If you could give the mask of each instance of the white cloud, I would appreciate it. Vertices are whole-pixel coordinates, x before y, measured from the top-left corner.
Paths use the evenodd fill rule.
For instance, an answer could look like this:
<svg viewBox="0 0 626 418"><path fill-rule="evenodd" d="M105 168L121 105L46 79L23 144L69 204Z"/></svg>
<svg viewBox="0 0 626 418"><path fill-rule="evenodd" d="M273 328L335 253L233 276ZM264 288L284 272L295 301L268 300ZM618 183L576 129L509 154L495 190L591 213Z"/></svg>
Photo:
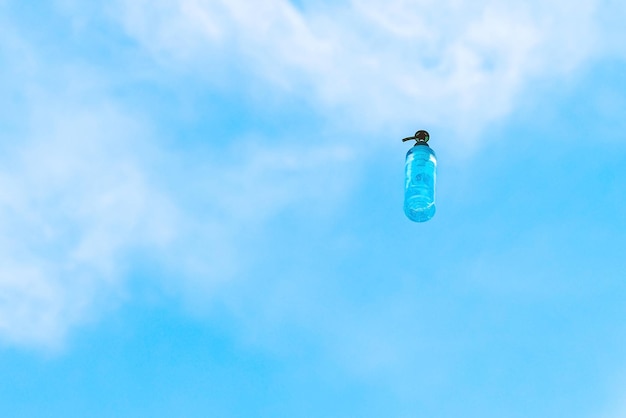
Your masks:
<svg viewBox="0 0 626 418"><path fill-rule="evenodd" d="M0 166L0 338L9 344L52 346L62 344L67 331L74 326L97 317L100 313L124 300L132 254L143 250L173 281L167 285L192 297L200 293L205 301L215 286L245 270L248 262L246 244L264 231L265 222L288 207L314 215L326 209L322 206L336 202L350 177L334 175L352 155L340 147L310 148L305 159L298 148L265 148L243 141L229 151L218 155L208 153L199 159L191 158L194 150L170 151L148 141L151 135L138 121L122 114L122 108L114 103L97 103L82 107L66 97L54 98L32 98L34 107L29 117L29 129L5 138Z"/></svg>
<svg viewBox="0 0 626 418"><path fill-rule="evenodd" d="M199 293L210 296L212 288L246 269L246 245L251 235L263 233L265 222L287 207L299 208L312 214L324 212L326 204L332 205L350 180L348 176L333 177L352 156L349 151L339 146L308 147L306 158L302 158L300 147L283 146L271 147L255 145L261 138L243 138L227 150L218 154L210 150L168 149L157 137L144 116L107 97L103 81L72 69L51 68L49 62L38 61L35 51L26 51L34 57L25 81L1 86L8 97L22 104L20 113L5 114L5 121L13 128L2 132L0 144L0 341L9 344L44 346L60 346L71 327L94 319L126 298L133 253L143 252L166 274L175 279L168 284L192 296ZM47 76L55 80L53 85L46 83Z"/></svg>
<svg viewBox="0 0 626 418"><path fill-rule="evenodd" d="M124 273L123 263L126 251L137 245L152 245L167 242L172 232L167 229L171 224L163 200L147 181L134 154L137 150L131 138L136 131L134 123L106 105L81 107L66 102L40 98L29 116L30 127L21 132L5 136L0 176L0 291L3 296L0 305L0 336L7 341L23 344L41 343L60 344L67 327L91 318L92 304L110 303L108 296L122 290L119 286Z"/></svg>
<svg viewBox="0 0 626 418"><path fill-rule="evenodd" d="M596 1L584 0L573 7L566 1L543 3L482 1L478 2L440 1L353 1L332 5L307 3L301 10L285 0L252 3L242 0L161 0L157 2L118 0L115 12L130 35L162 62L205 74L215 83L226 83L228 70L264 80L283 94L305 96L333 121L344 120L371 129L401 124L409 126L434 124L455 126L460 130L477 130L511 112L520 89L529 88L536 77L567 74L588 59L600 41L596 18Z"/></svg>

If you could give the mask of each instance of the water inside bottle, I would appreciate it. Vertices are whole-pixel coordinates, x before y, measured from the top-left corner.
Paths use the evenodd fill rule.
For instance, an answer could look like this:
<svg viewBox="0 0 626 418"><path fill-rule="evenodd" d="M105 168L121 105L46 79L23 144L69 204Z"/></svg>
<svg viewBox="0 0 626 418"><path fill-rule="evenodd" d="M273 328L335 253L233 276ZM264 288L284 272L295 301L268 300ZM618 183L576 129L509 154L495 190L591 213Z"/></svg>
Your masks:
<svg viewBox="0 0 626 418"><path fill-rule="evenodd" d="M404 212L409 219L416 222L423 222L432 218L435 213L435 183L436 159L432 150L424 146L416 146L408 152L406 164L406 174Z"/></svg>

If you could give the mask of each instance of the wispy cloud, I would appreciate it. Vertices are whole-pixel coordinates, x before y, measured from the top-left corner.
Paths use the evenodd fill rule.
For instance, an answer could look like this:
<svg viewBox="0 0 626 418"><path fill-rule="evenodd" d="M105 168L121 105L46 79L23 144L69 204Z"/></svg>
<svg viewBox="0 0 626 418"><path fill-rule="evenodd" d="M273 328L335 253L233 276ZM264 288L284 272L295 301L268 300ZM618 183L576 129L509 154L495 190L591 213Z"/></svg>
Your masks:
<svg viewBox="0 0 626 418"><path fill-rule="evenodd" d="M586 0L576 6L560 1L547 4L522 2L503 3L488 1L475 2L375 1L343 2L335 5L307 3L301 9L286 0L274 0L253 5L244 1L161 0L157 2L118 1L115 11L129 34L163 63L178 65L212 77L217 66L269 83L277 94L304 96L331 120L355 121L369 129L401 124L445 124L461 130L477 130L510 112L520 90L530 87L535 78L560 76L574 69L590 57L602 33L598 32L596 18L596 1ZM222 72L217 82L226 82Z"/></svg>
<svg viewBox="0 0 626 418"><path fill-rule="evenodd" d="M209 293L213 286L245 269L248 237L264 232L264 223L288 207L314 213L325 208L315 207L335 200L347 183L331 179L351 155L345 150L335 147L316 150L303 162L297 149L282 148L264 149L251 143L238 146L219 157L210 153L195 161L185 150L177 157L163 158L164 152L149 142L150 136L138 122L120 113L122 108L113 103L78 106L67 98L36 98L37 106L29 117L30 127L16 136L5 137L5 151L0 172L0 290L0 337L11 343L57 345L70 327L97 317L98 313L125 298L131 253L146 250L159 268L176 277L179 289L191 296L194 292Z"/></svg>
<svg viewBox="0 0 626 418"><path fill-rule="evenodd" d="M31 97L34 103L26 117L28 126L3 137L0 202L0 285L3 297L0 306L0 333L3 339L18 343L59 343L69 325L90 319L92 304L109 303L107 295L120 291L120 278L124 276L124 253L135 246L166 242L171 232L167 228L172 226L163 200L147 179L137 155L142 155L133 136L138 132L134 122L106 103L87 106L80 106L63 97Z"/></svg>
<svg viewBox="0 0 626 418"><path fill-rule="evenodd" d="M174 276L182 292L210 294L212 287L246 269L247 236L263 233L265 222L286 208L323 212L326 204L332 204L351 178L335 181L334 176L353 155L341 146L313 147L304 160L298 148L290 146L263 147L255 143L261 138L243 138L219 153L191 148L171 149L158 137L146 116L106 94L107 80L96 75L44 65L36 50L24 41L20 41L32 59L26 81L3 85L7 95L21 110L5 113L0 176L0 339L10 344L54 346L62 345L67 331L76 325L89 321L126 298L133 254L143 252L167 275Z"/></svg>

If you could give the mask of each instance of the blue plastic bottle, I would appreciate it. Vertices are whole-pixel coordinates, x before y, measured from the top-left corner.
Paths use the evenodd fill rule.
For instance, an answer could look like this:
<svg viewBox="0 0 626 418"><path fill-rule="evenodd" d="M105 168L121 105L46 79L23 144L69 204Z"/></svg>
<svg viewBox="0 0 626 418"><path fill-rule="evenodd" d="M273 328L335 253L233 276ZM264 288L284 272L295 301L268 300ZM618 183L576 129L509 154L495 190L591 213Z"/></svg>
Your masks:
<svg viewBox="0 0 626 418"><path fill-rule="evenodd" d="M424 222L429 220L435 215L435 195L436 169L437 163L435 153L428 145L429 135L426 131L420 130L412 137L404 138L403 141L415 140L416 144L406 154L405 173L404 212L409 219L416 222Z"/></svg>

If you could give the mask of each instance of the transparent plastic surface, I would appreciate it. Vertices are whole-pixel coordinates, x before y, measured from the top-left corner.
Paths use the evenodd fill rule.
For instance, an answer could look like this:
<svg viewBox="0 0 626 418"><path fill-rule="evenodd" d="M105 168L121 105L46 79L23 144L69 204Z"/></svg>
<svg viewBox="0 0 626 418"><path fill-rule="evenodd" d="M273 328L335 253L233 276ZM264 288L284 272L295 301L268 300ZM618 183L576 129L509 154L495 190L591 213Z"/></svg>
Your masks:
<svg viewBox="0 0 626 418"><path fill-rule="evenodd" d="M435 205L436 157L434 152L428 145L416 145L409 150L406 157L405 172L404 211L407 217L411 220L417 222L424 222L429 220L435 215Z"/></svg>

